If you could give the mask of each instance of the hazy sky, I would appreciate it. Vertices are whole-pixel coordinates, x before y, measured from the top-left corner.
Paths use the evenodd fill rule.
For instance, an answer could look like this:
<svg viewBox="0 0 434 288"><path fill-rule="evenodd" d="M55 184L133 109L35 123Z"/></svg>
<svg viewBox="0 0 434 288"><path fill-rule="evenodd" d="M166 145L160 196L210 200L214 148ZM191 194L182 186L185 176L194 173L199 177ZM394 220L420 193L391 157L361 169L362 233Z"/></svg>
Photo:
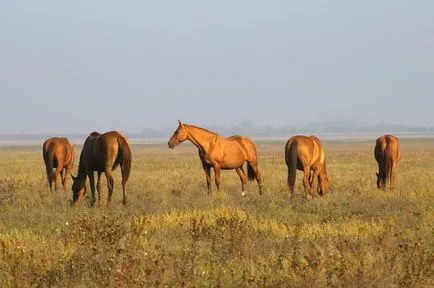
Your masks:
<svg viewBox="0 0 434 288"><path fill-rule="evenodd" d="M272 1L234 0L198 1L107 1L39 1L0 1L0 133L63 133L101 131L116 129L126 132L139 132L145 128L175 128L177 119L201 125L229 125L247 120L259 125L295 125L323 121L348 121L358 123L434 125L434 1L373 0L355 1L342 0Z"/></svg>

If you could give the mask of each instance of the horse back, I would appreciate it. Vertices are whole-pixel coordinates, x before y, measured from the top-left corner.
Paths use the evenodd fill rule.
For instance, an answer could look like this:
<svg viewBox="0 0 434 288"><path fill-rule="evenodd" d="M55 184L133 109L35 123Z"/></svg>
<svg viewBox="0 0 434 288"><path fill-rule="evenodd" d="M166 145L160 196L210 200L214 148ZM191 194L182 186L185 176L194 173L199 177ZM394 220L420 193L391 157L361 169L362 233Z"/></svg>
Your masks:
<svg viewBox="0 0 434 288"><path fill-rule="evenodd" d="M286 157L291 153L292 143L297 143L297 157L299 162L303 164L303 166L311 166L317 164L324 164L325 158L321 142L318 138L314 136L297 135L290 138L287 142L285 152Z"/></svg>
<svg viewBox="0 0 434 288"><path fill-rule="evenodd" d="M127 141L123 135L116 131L112 131L102 134L97 133L99 132L93 132L89 135L84 144L82 152L81 161L84 161L87 168L94 171L98 171L103 172L109 168L113 170L117 165L119 161L120 142L118 138L122 138L125 141Z"/></svg>
<svg viewBox="0 0 434 288"><path fill-rule="evenodd" d="M60 141L62 148L63 146L64 158L64 167L73 165L75 157L75 151L74 147L69 141L67 138L63 137L62 139L61 137L59 143Z"/></svg>
<svg viewBox="0 0 434 288"><path fill-rule="evenodd" d="M314 159L318 159L317 160L322 166L325 162L325 155L323 147L321 141L315 136L311 136L308 138L311 138L313 142L314 146Z"/></svg>
<svg viewBox="0 0 434 288"><path fill-rule="evenodd" d="M44 159L48 159L48 155L51 154L57 166L57 162L60 161L63 167L73 164L75 153L74 147L70 143L68 139L64 138L52 137L44 142L43 149Z"/></svg>
<svg viewBox="0 0 434 288"><path fill-rule="evenodd" d="M387 157L391 158L391 160L395 162L399 161L400 157L399 141L398 138L392 135L383 135L376 140L375 153L375 157L378 163L384 161L384 158Z"/></svg>
<svg viewBox="0 0 434 288"><path fill-rule="evenodd" d="M244 155L246 160L248 161L252 161L256 159L257 157L257 149L255 144L252 139L248 137L239 135L234 135L225 139L226 143L233 143L234 145L226 145L229 147L233 146L234 147L232 149L236 150L240 150Z"/></svg>

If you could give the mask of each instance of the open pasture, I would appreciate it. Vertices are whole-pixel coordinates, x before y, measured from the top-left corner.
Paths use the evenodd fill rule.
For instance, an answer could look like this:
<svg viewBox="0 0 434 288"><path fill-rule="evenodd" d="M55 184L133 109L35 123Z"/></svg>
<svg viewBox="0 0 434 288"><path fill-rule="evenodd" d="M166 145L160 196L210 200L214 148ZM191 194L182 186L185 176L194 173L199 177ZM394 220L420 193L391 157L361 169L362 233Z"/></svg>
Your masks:
<svg viewBox="0 0 434 288"><path fill-rule="evenodd" d="M263 180L263 195L259 195L257 182L247 183L247 196L242 198L239 178L234 170L222 171L221 192L217 192L213 181L211 195L207 195L205 176L195 147L186 143L171 151L166 145L132 145L132 167L127 189L128 204L123 208L120 169L115 170L113 200L110 207L106 206L107 192L106 180L103 175L102 203L94 208L89 208L90 191L74 208L70 208L71 190L49 192L40 146L0 147L0 287L7 287L90 287L229 286L326 287L426 287L433 285L434 161L434 140L401 140L401 160L398 165L395 191L376 190L377 165L373 155L374 141L323 141L327 161L331 192L327 198L304 199L301 172L297 172L296 195L291 202L286 182L287 170L284 159L284 142L258 142L259 169ZM81 147L76 146L76 165L72 171L75 176ZM73 183L69 178L68 187Z"/></svg>

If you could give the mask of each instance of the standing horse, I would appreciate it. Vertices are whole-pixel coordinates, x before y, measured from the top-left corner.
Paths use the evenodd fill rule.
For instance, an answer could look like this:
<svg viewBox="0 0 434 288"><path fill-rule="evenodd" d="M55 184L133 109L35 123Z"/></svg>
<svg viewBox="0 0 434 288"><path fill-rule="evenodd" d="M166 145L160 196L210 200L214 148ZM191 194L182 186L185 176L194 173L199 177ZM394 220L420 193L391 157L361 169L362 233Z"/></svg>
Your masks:
<svg viewBox="0 0 434 288"><path fill-rule="evenodd" d="M377 177L377 185L378 189L385 189L389 180L390 180L389 188L392 190L394 189L395 175L395 170L400 158L399 140L395 136L391 135L383 135L376 140L376 145L374 149L374 155L379 167L379 171L380 172L376 173Z"/></svg>
<svg viewBox="0 0 434 288"><path fill-rule="evenodd" d="M318 178L319 185L316 192L325 197L328 192L329 184L326 167L325 154L320 140L314 136L308 136L298 135L290 138L285 145L285 159L288 170L288 186L291 192L291 197L293 196L296 177L296 169L300 170L304 172L303 182L305 193L307 198L312 198L312 194L311 189L315 187ZM314 174L310 174L312 170Z"/></svg>
<svg viewBox="0 0 434 288"><path fill-rule="evenodd" d="M182 123L178 120L179 124L168 143L169 148L173 149L176 146L187 140L193 143L199 149L199 155L206 177L208 193L211 194L211 179L210 170L214 167L215 177L215 183L219 192L220 190L220 175L221 169L226 170L235 169L242 183L242 195L244 196L247 179L252 180L256 179L259 186L259 193L262 194L262 183L258 168L256 146L252 140L246 137L237 135L225 138L218 134L196 126ZM247 162L248 177L246 177L243 167L244 162Z"/></svg>
<svg viewBox="0 0 434 288"><path fill-rule="evenodd" d="M100 178L103 171L107 179L108 191L108 201L110 204L114 185L114 180L111 172L120 164L122 178L123 204L126 205L126 194L125 187L129 177L131 165L131 149L127 139L117 131L111 131L103 134L96 132L92 132L85 141L81 153L77 177L72 176L74 182L72 186L73 194L73 204L77 202L86 192L85 183L86 185L86 175L89 179L92 196L91 205L93 206L95 202L95 190L94 171L98 172L97 185L98 197L99 203L101 198L100 188Z"/></svg>
<svg viewBox="0 0 434 288"><path fill-rule="evenodd" d="M52 185L54 179L55 185L54 189L57 190L58 188L58 177L60 173L60 176L64 190L66 186L66 178L70 173L73 167L75 157L75 153L74 146L69 142L67 138L62 138L54 137L46 140L43 144L42 153L43 151L43 157L46 168L46 173L51 192L53 190ZM53 168L56 168L55 172L53 172Z"/></svg>

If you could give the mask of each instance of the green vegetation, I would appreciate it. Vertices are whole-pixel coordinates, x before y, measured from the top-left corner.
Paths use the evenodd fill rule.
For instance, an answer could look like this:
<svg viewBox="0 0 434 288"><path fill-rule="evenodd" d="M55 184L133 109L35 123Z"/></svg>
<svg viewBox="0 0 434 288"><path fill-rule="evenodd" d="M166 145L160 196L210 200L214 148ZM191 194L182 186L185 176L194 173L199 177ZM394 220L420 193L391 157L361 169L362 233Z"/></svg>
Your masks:
<svg viewBox="0 0 434 288"><path fill-rule="evenodd" d="M283 143L259 143L259 165L264 181L264 195L260 196L255 181L248 184L249 192L246 197L241 197L241 184L235 171L222 172L222 192L207 195L205 177L195 148L187 144L171 151L165 146L133 146L133 166L128 188L128 205L123 208L120 186L120 170L115 170L115 190L111 207L106 206L107 191L104 178L103 202L97 208L90 208L85 200L72 209L69 205L71 191L51 193L48 188L40 147L0 148L0 287L117 287L202 286L353 287L427 287L433 284L434 140L401 140L402 159L397 168L397 188L394 192L377 190L375 186L377 165L373 157L374 142L324 142L332 191L327 200L317 197L309 201L302 198L301 171L297 176L296 197L290 202L286 181L286 166L283 159Z"/></svg>

